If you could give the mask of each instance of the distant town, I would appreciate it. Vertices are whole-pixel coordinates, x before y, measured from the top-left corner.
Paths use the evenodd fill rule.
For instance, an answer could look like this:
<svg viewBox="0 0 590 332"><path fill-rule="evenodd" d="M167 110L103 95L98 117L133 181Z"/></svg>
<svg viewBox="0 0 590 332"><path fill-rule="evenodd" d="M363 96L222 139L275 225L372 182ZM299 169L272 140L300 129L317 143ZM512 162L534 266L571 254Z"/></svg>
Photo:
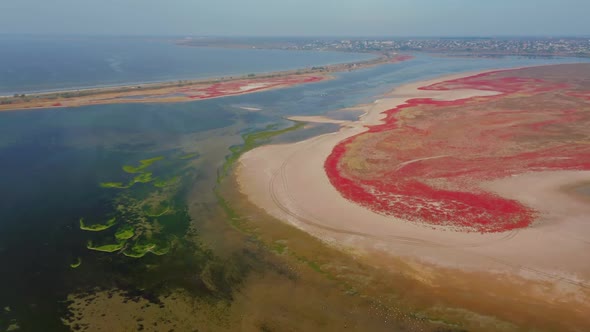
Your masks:
<svg viewBox="0 0 590 332"><path fill-rule="evenodd" d="M363 39L359 38L349 39L314 39L294 38L290 39L272 38L234 38L188 37L178 43L193 46L206 46L252 48L295 50L336 51L359 52L419 52L442 53L455 55L478 56L505 56L509 55L530 56L551 56L590 57L590 38L453 38L395 38Z"/></svg>

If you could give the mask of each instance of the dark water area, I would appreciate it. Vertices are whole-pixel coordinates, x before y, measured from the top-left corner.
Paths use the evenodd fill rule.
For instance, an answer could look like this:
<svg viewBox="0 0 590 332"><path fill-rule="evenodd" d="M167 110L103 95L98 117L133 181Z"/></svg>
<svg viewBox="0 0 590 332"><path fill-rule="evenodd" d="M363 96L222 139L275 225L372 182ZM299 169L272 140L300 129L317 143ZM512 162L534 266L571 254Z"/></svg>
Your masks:
<svg viewBox="0 0 590 332"><path fill-rule="evenodd" d="M108 181L126 181L131 177L120 170L123 165L135 164L140 160L157 156L182 155L198 153L194 146L185 142L187 136L229 125L239 117L216 107L199 108L183 107L132 105L115 105L111 107L89 107L74 110L44 111L5 113L0 121L3 143L0 147L3 175L0 179L0 262L6 269L0 276L2 308L10 308L10 317L15 317L26 330L60 329L58 300L63 300L74 289L98 286L111 287L116 285L128 286L127 278L139 275L134 270L135 259L118 256L111 257L86 249L87 242L91 235L79 229L79 219L83 217L87 220L105 220L113 211L113 200L118 194L117 189L101 188L99 184ZM183 179L189 187L199 176L198 170ZM79 258L83 264L75 269L69 267ZM162 276L154 273L154 282ZM176 217L182 219L182 208Z"/></svg>
<svg viewBox="0 0 590 332"><path fill-rule="evenodd" d="M459 59L419 56L413 61L338 74L334 80L253 94L187 103L169 104L129 104L90 106L77 108L6 112L0 113L0 260L3 272L0 276L0 330L16 324L26 331L52 331L67 330L60 319L68 316L66 299L69 294L90 291L97 287L105 289L118 288L147 297L155 297L170 287L189 289L196 296L211 295L211 287L193 275L218 261L217 253L198 241L200 225L210 219L217 204L213 190L216 183L216 175L231 147L242 143L241 135L275 124L281 129L293 124L283 118L293 115L318 115L334 113L338 109L372 101L398 84L459 72L491 68L574 61L565 59ZM143 227L150 240L160 232L168 236L154 250L139 258L127 257L133 240L121 240L124 249L111 253L87 249L89 239L99 243L102 232L91 232L80 229L80 218L101 224L113 216L127 218L130 214L141 221L130 223L136 230ZM125 189L101 187L101 183L121 182L122 187L148 173L123 171L125 165L136 167L149 158L162 158L147 168L152 176L161 180L181 179L171 192L156 186L157 181L139 182ZM338 129L336 125L315 125L276 138L275 142L295 141ZM166 192L165 202L174 212L155 217L136 202L147 201ZM231 278L223 277L226 283L215 296L231 298L232 282L238 283L245 275L239 266L240 256ZM113 241L118 224L104 233ZM244 105L261 109L255 112L241 109ZM194 214L188 215L188 205L197 206ZM160 256L153 252L170 249ZM156 225L146 230L146 223Z"/></svg>
<svg viewBox="0 0 590 332"><path fill-rule="evenodd" d="M148 38L66 37L22 37L4 35L0 37L0 95L103 86L227 76L286 70L371 59L373 55L336 52L323 52L235 49L202 48L175 45L175 40Z"/></svg>

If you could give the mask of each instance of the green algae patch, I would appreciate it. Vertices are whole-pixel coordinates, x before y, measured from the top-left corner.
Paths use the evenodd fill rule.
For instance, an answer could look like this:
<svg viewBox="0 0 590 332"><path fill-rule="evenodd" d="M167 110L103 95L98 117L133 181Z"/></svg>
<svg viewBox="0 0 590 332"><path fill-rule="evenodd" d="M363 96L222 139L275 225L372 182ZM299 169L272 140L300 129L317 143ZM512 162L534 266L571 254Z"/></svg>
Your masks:
<svg viewBox="0 0 590 332"><path fill-rule="evenodd" d="M146 168L150 166L156 162L164 159L164 157L163 156L159 156L154 158L148 159L140 160L140 164L138 166L128 165L123 166L122 169L126 172L132 174L138 173L142 173Z"/></svg>
<svg viewBox="0 0 590 332"><path fill-rule="evenodd" d="M130 183L129 186L129 187L136 183L148 183L152 181L153 181L152 173L150 172L144 172L146 173L141 173L133 178Z"/></svg>
<svg viewBox="0 0 590 332"><path fill-rule="evenodd" d="M138 173L141 171L140 166L138 167L130 165L126 165L121 168L126 172L131 174Z"/></svg>
<svg viewBox="0 0 590 332"><path fill-rule="evenodd" d="M85 218L80 218L79 222L81 231L82 230L96 232L104 231L105 230L110 228L116 224L116 218L112 218L108 220L106 224L95 224L89 225L85 224L84 219Z"/></svg>
<svg viewBox="0 0 590 332"><path fill-rule="evenodd" d="M88 241L87 246L88 249L96 251L111 253L118 251L124 248L125 242L123 241L113 244L107 244L103 245L95 246L92 241Z"/></svg>
<svg viewBox="0 0 590 332"><path fill-rule="evenodd" d="M179 159L183 160L187 160L192 159L199 157L200 154L197 152L193 153L191 153L180 156Z"/></svg>
<svg viewBox="0 0 590 332"><path fill-rule="evenodd" d="M178 184L180 180L180 177L176 176L175 177L168 179L160 179L158 178L154 180L153 185L158 188L162 188Z"/></svg>
<svg viewBox="0 0 590 332"><path fill-rule="evenodd" d="M290 121L294 123L292 126L282 129L275 129L279 126L277 124L269 125L264 129L262 130L244 134L242 136L244 143L240 145L236 145L229 148L231 154L226 157L226 162L224 163L220 172L218 172L217 182L220 183L222 179L226 176L237 161L244 153L269 141L274 137L302 128L307 123L298 121Z"/></svg>
<svg viewBox="0 0 590 332"><path fill-rule="evenodd" d="M135 244L123 252L124 255L133 258L140 258L144 256L148 253L151 253L159 256L167 254L169 251L169 246L160 248L157 244L153 243L135 243Z"/></svg>
<svg viewBox="0 0 590 332"><path fill-rule="evenodd" d="M271 250L279 254L281 254L285 253L288 248L284 240L277 240L279 241L274 241L272 245L271 246Z"/></svg>
<svg viewBox="0 0 590 332"><path fill-rule="evenodd" d="M172 211L171 207L163 204L160 205L155 207L146 207L146 209L145 214L150 217L160 217Z"/></svg>
<svg viewBox="0 0 590 332"><path fill-rule="evenodd" d="M125 189L129 188L129 186L124 184L120 182L102 182L104 183L100 183L100 187L106 188L110 188Z"/></svg>
<svg viewBox="0 0 590 332"><path fill-rule="evenodd" d="M123 165L123 171L132 175L127 185L117 182L108 182L102 187L112 187L124 189L115 194L111 202L112 206L109 215L115 217L104 224L86 225L83 218L80 221L80 229L96 232L89 240L87 247L90 250L111 253L118 252L129 258L140 258L149 253L158 256L167 254L173 249L179 248L180 244L178 239L182 239L188 230L190 223L190 217L185 203L180 203L184 198L183 193L190 181L182 181L184 177L194 174L190 161L181 159L176 155L173 159L152 170L147 168L156 162L165 159L161 157L141 160L137 166ZM112 227L112 230L104 231Z"/></svg>
<svg viewBox="0 0 590 332"><path fill-rule="evenodd" d="M115 238L119 241L123 241L127 240L131 238L135 235L135 229L130 225L126 225L121 228L117 230L115 234Z"/></svg>
<svg viewBox="0 0 590 332"><path fill-rule="evenodd" d="M78 257L76 261L74 263L70 264L70 267L74 269L79 267L81 265L82 261L80 257Z"/></svg>

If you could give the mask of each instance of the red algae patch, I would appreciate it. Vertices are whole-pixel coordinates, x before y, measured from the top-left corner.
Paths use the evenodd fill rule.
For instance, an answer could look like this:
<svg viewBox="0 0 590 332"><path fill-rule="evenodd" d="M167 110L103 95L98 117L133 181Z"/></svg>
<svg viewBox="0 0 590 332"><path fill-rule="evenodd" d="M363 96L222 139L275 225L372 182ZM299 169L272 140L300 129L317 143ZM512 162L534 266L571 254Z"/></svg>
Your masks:
<svg viewBox="0 0 590 332"><path fill-rule="evenodd" d="M444 101L425 98L412 99L401 105L384 112L385 118L382 124L369 126L367 131L340 142L326 159L324 167L330 181L343 197L379 213L427 225L444 226L457 231L490 233L507 231L529 226L536 220L537 212L515 200L505 198L482 189L481 184L485 182L531 172L567 170L590 170L590 88L584 78L589 70L574 73L556 68L544 71L536 67L516 70L490 72L421 87L420 90L436 91L473 90L496 91L498 95Z"/></svg>
<svg viewBox="0 0 590 332"><path fill-rule="evenodd" d="M192 99L207 99L233 95L248 93L276 88L301 84L318 82L326 78L322 76L289 76L285 77L281 77L264 79L257 79L221 82L203 88L199 87L192 87L180 89L175 93L183 94Z"/></svg>
<svg viewBox="0 0 590 332"><path fill-rule="evenodd" d="M411 55L398 55L394 57L393 57L390 62L392 63L396 63L400 62L407 61L414 59L415 57Z"/></svg>

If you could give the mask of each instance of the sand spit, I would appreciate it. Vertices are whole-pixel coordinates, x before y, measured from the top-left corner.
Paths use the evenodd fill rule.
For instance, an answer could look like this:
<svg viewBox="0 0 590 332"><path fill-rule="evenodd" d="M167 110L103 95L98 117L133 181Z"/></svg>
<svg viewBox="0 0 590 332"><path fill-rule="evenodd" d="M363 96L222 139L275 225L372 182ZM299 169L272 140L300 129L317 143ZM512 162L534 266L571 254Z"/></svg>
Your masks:
<svg viewBox="0 0 590 332"><path fill-rule="evenodd" d="M215 98L258 92L333 79L332 73L356 70L389 63L396 63L411 60L413 56L393 54L379 54L376 58L357 62L336 64L325 66L257 74L238 77L225 77L214 79L188 80L127 85L123 86L103 87L36 93L26 95L0 96L0 111L8 111L47 108L76 107L90 105L126 103L173 103Z"/></svg>
<svg viewBox="0 0 590 332"><path fill-rule="evenodd" d="M484 187L505 197L514 198L536 209L542 214L539 222L531 227L508 232L487 234L458 232L413 223L376 213L347 200L332 186L324 170L324 162L338 142L366 130L365 126L379 124L384 112L397 106L412 98L431 98L439 100L452 100L498 94L492 91L471 90L431 91L418 90L419 87L475 74L469 73L409 84L396 89L384 98L364 107L365 113L358 121L345 123L339 132L327 134L292 144L263 146L247 153L242 157L236 175L242 192L247 195L250 201L271 215L311 234L330 244L365 255L389 256L422 266L432 266L444 269L459 269L472 273L489 273L542 283L549 286L539 297L568 298L567 302L590 307L590 264L586 264L590 241L589 206L572 200L562 187L590 179L590 172L549 172L525 174L484 184ZM560 222L546 222L554 219L556 213L560 215Z"/></svg>
<svg viewBox="0 0 590 332"><path fill-rule="evenodd" d="M169 103L186 102L240 95L289 87L297 85L318 82L334 78L327 73L309 74L300 74L292 72L280 72L261 76L231 79L202 80L145 84L134 86L112 87L58 92L42 93L18 97L0 97L0 111L7 111L31 109L73 107L92 105L129 103ZM251 108L246 110L256 110Z"/></svg>

